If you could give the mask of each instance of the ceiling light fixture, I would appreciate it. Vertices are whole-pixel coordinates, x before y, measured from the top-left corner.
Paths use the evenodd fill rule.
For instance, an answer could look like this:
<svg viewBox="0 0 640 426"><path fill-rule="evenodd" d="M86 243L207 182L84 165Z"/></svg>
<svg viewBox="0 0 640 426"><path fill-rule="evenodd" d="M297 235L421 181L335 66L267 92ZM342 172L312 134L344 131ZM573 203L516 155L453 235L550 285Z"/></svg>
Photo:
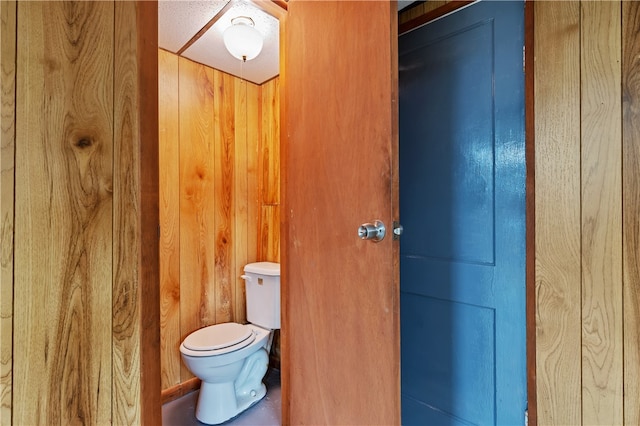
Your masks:
<svg viewBox="0 0 640 426"><path fill-rule="evenodd" d="M244 62L255 58L261 52L263 45L263 39L261 33L254 27L254 22L250 17L242 16L237 16L230 21L232 25L225 30L223 34L223 38L225 46L230 54Z"/></svg>

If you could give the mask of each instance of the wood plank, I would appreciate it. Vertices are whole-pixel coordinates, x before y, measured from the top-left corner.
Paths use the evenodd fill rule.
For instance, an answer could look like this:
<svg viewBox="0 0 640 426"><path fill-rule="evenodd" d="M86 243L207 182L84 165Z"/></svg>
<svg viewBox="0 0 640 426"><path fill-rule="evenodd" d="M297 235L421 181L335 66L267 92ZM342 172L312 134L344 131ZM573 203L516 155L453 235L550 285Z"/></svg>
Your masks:
<svg viewBox="0 0 640 426"><path fill-rule="evenodd" d="M114 424L161 424L160 395L160 364L159 237L158 90L157 21L157 2L114 2L115 11L114 104L114 149L118 154L114 162L113 245L113 315L111 323L113 328L113 378L112 415Z"/></svg>
<svg viewBox="0 0 640 426"><path fill-rule="evenodd" d="M233 159L236 172L234 178L233 197L235 201L233 214L235 239L234 250L235 266L231 273L231 281L234 288L235 299L233 309L234 315L232 321L242 323L246 321L246 316L244 300L245 296L244 280L240 277L243 273L243 267L248 261L249 257L247 241L250 226L248 220L248 201L247 197L248 185L248 175L242 172L247 170L247 129L248 125L247 112L247 81L236 81L234 85L234 122L235 138Z"/></svg>
<svg viewBox="0 0 640 426"><path fill-rule="evenodd" d="M256 199L250 195L257 193L257 184L250 179L250 170L253 169L253 175L255 179L255 160L251 166L251 159L255 159L255 154L257 147L255 136L251 140L251 135L257 134L259 128L257 118L257 86L244 80L237 80L235 84L235 150L234 159L236 172L234 178L235 183L234 187L235 209L234 219L235 233L235 268L232 272L231 278L235 283L235 297L234 322L244 323L246 319L245 294L245 283L241 277L245 264L256 261L256 250L255 237L257 233L257 221L251 217L251 212L255 211Z"/></svg>
<svg viewBox="0 0 640 426"><path fill-rule="evenodd" d="M580 249L581 241L580 190L580 11L578 2L535 2L535 52L542 52L535 60L535 129L536 141L535 154L536 188L535 212L536 280L536 339L537 415L539 424L581 424L581 418L581 374L580 364L581 352L581 264Z"/></svg>
<svg viewBox="0 0 640 426"><path fill-rule="evenodd" d="M280 201L285 211L281 223L280 237L282 242L281 247L281 328L279 335L280 353L280 360L282 365L290 365L290 358L291 350L289 342L290 335L283 331L282 327L292 323L289 313L290 299L288 295L289 291L289 273L285 263L289 258L289 242L292 232L288 225L288 215L287 211L288 203L288 162L289 154L287 141L288 137L287 133L289 129L288 120L287 95L286 89L287 83L288 42L286 37L288 25L287 15L280 19L280 38L281 42L280 53L280 100L280 114L282 129L280 141L281 168L280 172L281 188ZM291 425L291 401L293 396L291 390L291 373L290 368L281 368L281 405L282 409L281 420L283 425Z"/></svg>
<svg viewBox="0 0 640 426"><path fill-rule="evenodd" d="M275 78L265 83L261 86L261 116L262 122L261 126L262 130L261 147L260 156L261 154L262 204L275 205L279 204L280 196L280 126L279 79Z"/></svg>
<svg viewBox="0 0 640 426"><path fill-rule="evenodd" d="M280 205L275 205L263 204L261 210L261 229L258 231L261 238L260 245L260 259L266 261L280 263Z"/></svg>
<svg viewBox="0 0 640 426"><path fill-rule="evenodd" d="M246 244L248 256L247 263L255 262L261 259L258 256L258 240L260 211L259 202L259 180L258 176L259 150L259 143L261 131L260 104L260 86L250 83L246 85L247 93L247 165L245 173L247 177L247 224L249 231L247 237ZM238 302L243 304L243 309L246 314L245 299L243 296ZM244 281L242 284L243 292L245 291Z"/></svg>
<svg viewBox="0 0 640 426"><path fill-rule="evenodd" d="M0 162L1 166L0 189L0 214L2 223L0 229L0 241L2 242L0 282L0 424L11 424L12 414L12 385L13 375L12 371L13 355L13 283L14 261L14 189L15 157L16 59L16 1L2 1L0 5L0 117Z"/></svg>
<svg viewBox="0 0 640 426"><path fill-rule="evenodd" d="M261 132L260 145L259 184L261 211L258 233L259 244L258 249L258 256L260 260L280 262L280 217L279 212L280 190L280 92L279 78L275 78L265 83L260 87L260 107L261 121L260 126Z"/></svg>
<svg viewBox="0 0 640 426"><path fill-rule="evenodd" d="M215 322L220 323L232 321L234 315L235 281L231 273L235 270L234 247L235 240L232 213L234 208L233 187L234 183L235 123L234 86L235 78L228 74L214 70L214 114L213 118L214 130L214 195L216 200L214 212L215 254L215 272L214 276L215 290Z"/></svg>
<svg viewBox="0 0 640 426"><path fill-rule="evenodd" d="M112 2L20 2L18 6L16 169L16 206L15 239L20 242L15 251L15 320L14 351L21 356L14 360L14 404L13 423L18 424L111 424L112 384L112 338L111 303L112 299L113 145L113 95L114 7Z"/></svg>
<svg viewBox="0 0 640 426"><path fill-rule="evenodd" d="M179 153L178 70L178 55L159 49L159 98L163 100L159 104L159 161L161 173L159 178L160 192L160 276L161 311L160 315L161 339L162 389L180 384L181 356L178 347L181 342L180 318L180 237L179 218L180 214Z"/></svg>
<svg viewBox="0 0 640 426"><path fill-rule="evenodd" d="M138 94L139 98L138 111L139 128L140 169L140 208L139 230L142 242L139 253L139 268L138 275L139 283L141 335L139 337L141 348L140 371L141 415L140 424L160 424L162 420L161 403L160 346L160 342L159 247L159 170L158 147L158 64L157 50L158 16L157 2L136 1L136 41Z"/></svg>
<svg viewBox="0 0 640 426"><path fill-rule="evenodd" d="M621 21L621 2L581 2L581 87L582 109L581 123L582 143L582 307L582 420L584 424L623 424L623 402L622 289L622 246L621 125Z"/></svg>
<svg viewBox="0 0 640 426"><path fill-rule="evenodd" d="M183 45L177 52L178 55L182 55L185 51L200 39L221 17L229 11L234 4L233 2L227 2L204 26Z"/></svg>
<svg viewBox="0 0 640 426"><path fill-rule="evenodd" d="M622 74L623 126L622 130L623 138L622 156L623 160L623 221L624 318L624 424L631 425L640 424L640 382L638 378L640 374L640 289L638 285L640 281L640 246L640 2L622 2Z"/></svg>
<svg viewBox="0 0 640 426"><path fill-rule="evenodd" d="M247 197L248 203L248 219L251 231L248 236L247 245L253 258L251 261L259 260L258 253L258 244L259 222L261 214L260 204L259 181L259 153L261 129L261 91L260 86L249 83L247 87L247 119L248 123L254 123L258 125L247 125L247 164L248 192Z"/></svg>
<svg viewBox="0 0 640 426"><path fill-rule="evenodd" d="M183 58L179 58L180 164L180 302L182 339L198 328L215 323L216 319L215 294L215 249L216 245L214 223L215 206L214 153L213 105L214 101L213 70ZM193 377L183 365L181 376L181 382Z"/></svg>
<svg viewBox="0 0 640 426"><path fill-rule="evenodd" d="M113 185L113 308L113 357L112 398L113 422L117 424L132 424L140 422L140 352L140 299L138 275L138 250L142 243L138 230L140 209L140 150L138 137L140 133L138 110L138 92L136 46L130 44L136 41L136 14L135 3L126 3L129 7L123 3L115 8L114 106L114 151L118 153L113 165L114 174Z"/></svg>

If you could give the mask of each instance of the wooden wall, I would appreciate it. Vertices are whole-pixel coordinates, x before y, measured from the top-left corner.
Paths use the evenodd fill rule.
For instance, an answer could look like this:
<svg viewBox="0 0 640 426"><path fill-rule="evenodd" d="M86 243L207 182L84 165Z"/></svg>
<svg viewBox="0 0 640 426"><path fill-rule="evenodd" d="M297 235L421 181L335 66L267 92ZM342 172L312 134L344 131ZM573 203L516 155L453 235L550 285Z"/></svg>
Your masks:
<svg viewBox="0 0 640 426"><path fill-rule="evenodd" d="M166 396L176 394L193 377L181 361L179 345L188 334L201 327L227 321L246 322L244 283L241 277L245 263L265 260L279 262L279 86L278 77L259 86L160 49L159 53L160 193L161 241L161 341L162 387Z"/></svg>
<svg viewBox="0 0 640 426"><path fill-rule="evenodd" d="M0 188L0 239L1 243L0 262L1 269L0 276L0 424L10 424L12 412L12 355L13 320L14 222L15 122L15 78L16 64L15 60L16 22L16 1L1 1L0 6L0 94L1 98L0 109L0 161L1 165Z"/></svg>
<svg viewBox="0 0 640 426"><path fill-rule="evenodd" d="M157 100L157 73L145 73L157 63L157 5L153 2L22 2L18 3L1 2L2 25L2 258L0 351L2 359L2 424L160 424L160 370L157 362L159 327L157 232L158 221Z"/></svg>
<svg viewBox="0 0 640 426"><path fill-rule="evenodd" d="M535 70L535 171L536 345L537 415L539 424L640 424L640 402L638 398L640 306L638 255L640 248L639 228L640 158L640 8L637 2L553 2L535 2L534 28Z"/></svg>

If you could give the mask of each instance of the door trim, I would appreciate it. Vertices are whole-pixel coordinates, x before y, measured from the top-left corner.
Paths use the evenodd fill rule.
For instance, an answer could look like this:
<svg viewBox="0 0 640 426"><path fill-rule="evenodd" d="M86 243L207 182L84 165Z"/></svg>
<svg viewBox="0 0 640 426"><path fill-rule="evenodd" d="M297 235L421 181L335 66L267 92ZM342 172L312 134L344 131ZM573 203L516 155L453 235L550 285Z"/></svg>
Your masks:
<svg viewBox="0 0 640 426"><path fill-rule="evenodd" d="M479 0L453 0L423 14L403 23L399 24L398 31L398 35L404 34L421 26L443 17L448 14L452 13L470 5Z"/></svg>
<svg viewBox="0 0 640 426"><path fill-rule="evenodd" d="M535 126L534 113L535 109L534 86L534 7L533 1L525 1L525 30L524 39L525 51L524 55L525 81L525 151L526 173L525 179L526 185L526 204L525 208L526 222L525 238L526 242L526 286L525 290L526 310L526 336L528 421L528 425L537 426L536 356L535 281L536 283L535 268L535 165Z"/></svg>

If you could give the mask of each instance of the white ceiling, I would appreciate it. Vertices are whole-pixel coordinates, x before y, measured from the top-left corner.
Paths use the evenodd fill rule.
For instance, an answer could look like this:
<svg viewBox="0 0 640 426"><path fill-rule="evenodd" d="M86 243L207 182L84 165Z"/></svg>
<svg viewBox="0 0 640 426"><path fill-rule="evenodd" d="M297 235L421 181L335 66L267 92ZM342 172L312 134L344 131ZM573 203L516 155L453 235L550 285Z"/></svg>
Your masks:
<svg viewBox="0 0 640 426"><path fill-rule="evenodd" d="M160 48L183 56L192 60L258 84L262 84L279 74L279 23L278 19L266 13L252 4L250 0L160 0L158 7L158 39ZM254 59L243 63L231 55L226 49L222 40L222 32L231 25L231 19L239 16L247 16L253 19L256 29L264 36L264 46L262 52ZM181 52L191 39L214 19L215 23L198 39ZM415 1L402 0L398 2L398 11Z"/></svg>
<svg viewBox="0 0 640 426"><path fill-rule="evenodd" d="M161 0L158 4L158 35L159 47L178 54L196 34L211 21L216 21L201 37L183 51L181 55L197 62L242 78L260 85L279 74L279 20L254 6L250 1L240 0ZM225 29L231 25L231 19L239 16L246 16L252 18L256 28L263 36L264 43L263 50L255 59L243 62L232 56L224 46L222 35Z"/></svg>

